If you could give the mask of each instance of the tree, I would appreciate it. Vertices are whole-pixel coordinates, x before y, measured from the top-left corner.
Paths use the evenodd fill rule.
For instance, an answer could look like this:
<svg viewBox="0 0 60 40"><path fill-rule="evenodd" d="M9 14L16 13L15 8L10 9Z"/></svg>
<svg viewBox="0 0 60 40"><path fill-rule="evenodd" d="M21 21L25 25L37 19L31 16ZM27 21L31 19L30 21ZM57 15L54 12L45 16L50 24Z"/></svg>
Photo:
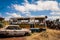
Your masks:
<svg viewBox="0 0 60 40"><path fill-rule="evenodd" d="M0 23L0 28L3 28L3 23Z"/></svg>
<svg viewBox="0 0 60 40"><path fill-rule="evenodd" d="M56 22L59 22L59 19L56 19Z"/></svg>

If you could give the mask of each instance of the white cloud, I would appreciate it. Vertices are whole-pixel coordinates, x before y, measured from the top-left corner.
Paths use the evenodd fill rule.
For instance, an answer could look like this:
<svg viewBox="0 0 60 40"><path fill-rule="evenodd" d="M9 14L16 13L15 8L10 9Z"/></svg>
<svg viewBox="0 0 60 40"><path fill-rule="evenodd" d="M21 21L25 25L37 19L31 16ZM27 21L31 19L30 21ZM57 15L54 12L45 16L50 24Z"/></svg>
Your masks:
<svg viewBox="0 0 60 40"><path fill-rule="evenodd" d="M45 10L58 10L59 8L58 7L58 3L55 1L38 1L37 4L38 4L37 7L40 11L40 9Z"/></svg>
<svg viewBox="0 0 60 40"><path fill-rule="evenodd" d="M49 14L53 15L60 15L60 11L55 11Z"/></svg>
<svg viewBox="0 0 60 40"><path fill-rule="evenodd" d="M21 17L21 15L19 15L16 13L9 13L7 12L6 14L13 17Z"/></svg>
<svg viewBox="0 0 60 40"><path fill-rule="evenodd" d="M18 4L14 5L13 5L15 9L22 12L26 11L25 7L20 5L16 5Z"/></svg>
<svg viewBox="0 0 60 40"><path fill-rule="evenodd" d="M32 17L45 17L47 15L40 15L38 16L34 15L29 16Z"/></svg>
<svg viewBox="0 0 60 40"><path fill-rule="evenodd" d="M26 16L32 16L30 12L28 11L36 11L47 10L51 10L53 12L49 14L53 15L58 14L59 15L60 13L60 12L58 12L60 10L59 5L58 7L58 2L57 1L47 0L46 1L40 0L35 3L37 4L31 4L26 0L25 0L25 4L24 2L23 5L24 6L16 4L12 6L16 9L15 10L22 12L26 14ZM50 18L55 19L60 17L60 16L51 16L52 17L47 17ZM56 12L54 11L58 11Z"/></svg>
<svg viewBox="0 0 60 40"><path fill-rule="evenodd" d="M26 2L22 5L24 6L16 4L12 6L16 9L15 10L25 13L26 15L29 14L30 16L30 12L28 11L38 11L45 10L49 10L54 11L59 10L58 3L59 2L53 1L40 1L40 0L36 2L37 4L38 5L34 4L28 4L30 3L26 0L24 1ZM27 14L27 12L28 12L28 13Z"/></svg>
<svg viewBox="0 0 60 40"><path fill-rule="evenodd" d="M13 16L6 16L5 19L5 21L7 21Z"/></svg>
<svg viewBox="0 0 60 40"><path fill-rule="evenodd" d="M29 10L35 11L36 10L37 12L37 5L33 4L26 3L25 5L26 11Z"/></svg>
<svg viewBox="0 0 60 40"><path fill-rule="evenodd" d="M48 1L57 1L55 0L45 0Z"/></svg>
<svg viewBox="0 0 60 40"><path fill-rule="evenodd" d="M28 4L28 0L24 0L26 4L27 2Z"/></svg>
<svg viewBox="0 0 60 40"><path fill-rule="evenodd" d="M60 9L60 3L58 4L59 6Z"/></svg>
<svg viewBox="0 0 60 40"><path fill-rule="evenodd" d="M37 5L33 4L29 4L27 1L27 0L26 1L23 6L15 4L13 7L17 10L23 12L29 10L35 11L46 10L59 10L58 3L55 1L39 1L35 2L37 3Z"/></svg>
<svg viewBox="0 0 60 40"><path fill-rule="evenodd" d="M8 12L5 14L9 15L5 17L5 20L8 20L13 17L22 17L22 16L16 13L11 13Z"/></svg>
<svg viewBox="0 0 60 40"><path fill-rule="evenodd" d="M53 20L60 19L60 16L48 16L47 20L48 19L49 20Z"/></svg>

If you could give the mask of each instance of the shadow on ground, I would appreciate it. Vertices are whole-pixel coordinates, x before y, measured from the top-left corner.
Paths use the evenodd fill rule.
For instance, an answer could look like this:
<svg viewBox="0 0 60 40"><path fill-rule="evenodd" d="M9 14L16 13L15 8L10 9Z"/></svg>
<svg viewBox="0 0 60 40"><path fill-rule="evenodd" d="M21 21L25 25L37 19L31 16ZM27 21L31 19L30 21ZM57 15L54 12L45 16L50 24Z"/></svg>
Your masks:
<svg viewBox="0 0 60 40"><path fill-rule="evenodd" d="M22 35L18 36L12 36L0 35L0 38L7 38L18 37L26 37L24 36L20 36Z"/></svg>

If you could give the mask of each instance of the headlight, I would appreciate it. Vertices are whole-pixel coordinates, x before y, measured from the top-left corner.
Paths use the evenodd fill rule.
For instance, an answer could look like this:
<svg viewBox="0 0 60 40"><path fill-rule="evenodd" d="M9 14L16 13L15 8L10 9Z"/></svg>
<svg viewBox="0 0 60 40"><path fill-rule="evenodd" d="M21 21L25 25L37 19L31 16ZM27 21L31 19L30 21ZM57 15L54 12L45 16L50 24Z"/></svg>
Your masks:
<svg viewBox="0 0 60 40"><path fill-rule="evenodd" d="M31 33L31 31L28 32Z"/></svg>

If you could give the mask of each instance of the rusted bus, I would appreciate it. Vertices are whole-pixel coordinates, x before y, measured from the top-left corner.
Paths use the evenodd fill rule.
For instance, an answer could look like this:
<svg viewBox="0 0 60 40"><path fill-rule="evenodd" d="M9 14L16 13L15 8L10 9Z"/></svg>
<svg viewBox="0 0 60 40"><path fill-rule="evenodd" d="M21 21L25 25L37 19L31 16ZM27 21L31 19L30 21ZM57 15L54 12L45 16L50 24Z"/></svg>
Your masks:
<svg viewBox="0 0 60 40"><path fill-rule="evenodd" d="M5 25L9 25L9 21L4 21L4 25L7 26Z"/></svg>
<svg viewBox="0 0 60 40"><path fill-rule="evenodd" d="M30 24L20 24L18 25L22 28L30 28Z"/></svg>
<svg viewBox="0 0 60 40"><path fill-rule="evenodd" d="M34 24L35 28L45 28L45 24L42 25L38 24Z"/></svg>
<svg viewBox="0 0 60 40"><path fill-rule="evenodd" d="M34 27L31 27L31 24L20 24L18 25L22 28L45 28L45 26L42 26L38 24L34 24Z"/></svg>
<svg viewBox="0 0 60 40"><path fill-rule="evenodd" d="M27 17L15 18L10 18L9 22L11 23L9 24L15 24L20 25L21 28L41 28L45 27L45 22L46 16L44 17Z"/></svg>

